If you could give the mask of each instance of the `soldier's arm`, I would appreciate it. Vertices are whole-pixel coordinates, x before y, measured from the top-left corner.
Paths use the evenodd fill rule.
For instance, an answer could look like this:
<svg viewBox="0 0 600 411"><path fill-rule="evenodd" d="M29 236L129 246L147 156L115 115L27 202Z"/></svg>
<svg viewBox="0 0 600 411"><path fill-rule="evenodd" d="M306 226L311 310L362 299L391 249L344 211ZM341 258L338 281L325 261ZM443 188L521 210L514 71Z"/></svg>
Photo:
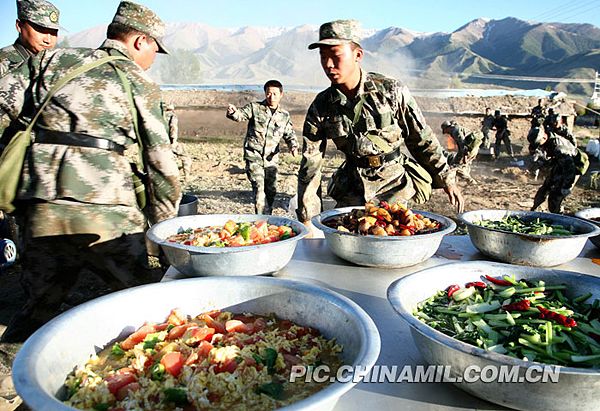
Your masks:
<svg viewBox="0 0 600 411"><path fill-rule="evenodd" d="M444 155L442 147L436 136L431 129L426 123L423 114L406 86L398 84L396 92L398 104L397 116L399 124L404 124L406 137L405 142L408 149L415 159L429 172L433 179L434 187L440 188L445 187L450 183L453 183L445 155Z"/></svg>
<svg viewBox="0 0 600 411"><path fill-rule="evenodd" d="M138 122L139 132L143 147L142 153L144 161L145 170L148 175L146 187L147 195L147 216L152 224L177 215L177 208L181 193L180 189L178 168L171 147L160 105L161 93L159 87L144 76L137 76L133 73L132 86L136 108L138 112Z"/></svg>
<svg viewBox="0 0 600 411"><path fill-rule="evenodd" d="M5 146L10 140L16 129L8 127L12 125L18 128L25 128L26 124L18 124L21 111L25 104L26 96L31 82L31 78L35 78L36 64L39 64L39 59L29 59L28 64L24 64L0 78L0 147Z"/></svg>
<svg viewBox="0 0 600 411"><path fill-rule="evenodd" d="M228 110L226 117L237 122L248 121L252 116L253 111L252 108L252 103L248 103L248 104L241 108L237 108L230 113Z"/></svg>
<svg viewBox="0 0 600 411"><path fill-rule="evenodd" d="M303 127L303 135L302 158L298 175L298 186L297 190L298 202L297 217L302 222L308 222L315 215L321 213L321 199L319 198L322 173L322 166L326 148L327 141L320 127L320 119L314 104L309 107Z"/></svg>
<svg viewBox="0 0 600 411"><path fill-rule="evenodd" d="M294 131L292 122L290 117L288 115L288 120L285 126L283 134L283 138L287 145L290 151L297 151L299 145L298 140Z"/></svg>

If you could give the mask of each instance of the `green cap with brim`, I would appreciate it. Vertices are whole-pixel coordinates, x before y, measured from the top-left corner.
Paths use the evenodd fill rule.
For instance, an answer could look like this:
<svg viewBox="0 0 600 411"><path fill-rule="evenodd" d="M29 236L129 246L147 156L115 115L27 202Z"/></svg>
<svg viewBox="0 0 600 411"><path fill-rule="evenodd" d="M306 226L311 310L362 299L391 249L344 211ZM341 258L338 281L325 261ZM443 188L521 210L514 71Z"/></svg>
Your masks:
<svg viewBox="0 0 600 411"><path fill-rule="evenodd" d="M158 53L170 54L164 45L162 37L165 35L165 26L161 19L148 7L128 1L121 1L112 22L121 24L130 27L155 39L159 48Z"/></svg>
<svg viewBox="0 0 600 411"><path fill-rule="evenodd" d="M360 23L356 20L335 20L337 21L328 22L321 25L319 31L319 41L309 45L307 49L314 49L323 46L332 46L344 44L355 43L360 46L360 40L359 33L361 32L360 27Z"/></svg>
<svg viewBox="0 0 600 411"><path fill-rule="evenodd" d="M19 20L24 21L28 21L37 25L48 29L59 30L59 19L60 13L57 7L45 0L17 0L17 15Z"/></svg>

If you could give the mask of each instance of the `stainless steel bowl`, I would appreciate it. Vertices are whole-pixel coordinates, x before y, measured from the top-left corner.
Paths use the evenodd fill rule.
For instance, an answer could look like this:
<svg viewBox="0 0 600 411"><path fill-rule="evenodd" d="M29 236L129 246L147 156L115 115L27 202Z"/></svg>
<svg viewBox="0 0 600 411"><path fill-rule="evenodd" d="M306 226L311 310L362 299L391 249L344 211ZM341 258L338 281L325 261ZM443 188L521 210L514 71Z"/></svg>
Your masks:
<svg viewBox="0 0 600 411"><path fill-rule="evenodd" d="M308 230L302 223L288 218L264 215L234 215L216 214L214 215L198 215L178 217L161 222L151 227L147 233L147 237L153 242L161 246L170 264L183 274L191 276L242 276L270 274L281 269L290 261L298 241L308 234ZM217 225L224 225L229 219L238 222L251 222L259 220L267 220L269 224L284 225L289 225L298 235L282 241L266 244L251 246L218 248L214 247L199 247L182 245L166 241L169 236L177 233L179 229L196 228Z"/></svg>
<svg viewBox="0 0 600 411"><path fill-rule="evenodd" d="M465 262L436 266L404 277L391 284L387 293L389 301L398 314L409 324L414 342L428 364L450 366L452 377L464 376L467 369L477 370L490 369L499 370L499 366L518 367L519 378L524 377L530 366L541 367L540 363L529 362L482 349L459 341L428 326L412 315L418 303L453 284L463 284L467 282L479 280L481 275L488 274L496 277L506 274L514 274L518 278L537 280L543 280L548 284L566 284L569 290L566 294L571 297L591 292L594 298L600 298L600 278L572 272L529 267L522 267L490 262ZM454 383L460 388L480 398L505 406L521 410L563 410L567 411L600 409L600 370L585 369L570 367L560 367L557 383L547 382L466 382Z"/></svg>
<svg viewBox="0 0 600 411"><path fill-rule="evenodd" d="M12 375L17 392L32 410L49 411L74 410L59 401L56 396L61 394L64 380L76 365L83 364L102 347L118 337L124 337L147 321L163 322L172 308L178 307L187 314L194 315L213 309L225 309L237 312L250 312L258 314L275 313L282 318L316 328L327 338L335 338L343 347L343 364L371 368L380 353L380 337L374 322L357 304L342 295L318 286L297 281L265 277L216 277L187 279L132 288L90 301L64 313L41 328L26 341L14 361ZM347 383L336 382L315 394L284 409L289 410L332 408L339 397L356 385L351 381Z"/></svg>
<svg viewBox="0 0 600 411"><path fill-rule="evenodd" d="M413 210L414 213L419 213L426 217L440 222L442 226L441 230L432 233L409 236L389 236L361 235L344 232L324 225L323 221L339 215L348 213L360 207L347 207L326 211L312 218L312 224L323 232L327 244L334 254L341 258L362 266L389 268L397 268L406 267L418 264L430 258L437 250L444 236L456 230L456 224L449 218L439 215L423 211Z"/></svg>
<svg viewBox="0 0 600 411"><path fill-rule="evenodd" d="M577 257L585 245L587 238L600 233L600 229L590 223L580 219L559 214L525 211L495 210L478 210L464 213L458 217L467 225L470 238L474 246L485 255L504 262L523 265L543 267L550 267L565 263ZM528 220L538 218L549 221L554 224L559 224L577 234L566 236L534 235L507 232L484 227L474 224L475 221L488 220L499 220L510 215L519 216Z"/></svg>
<svg viewBox="0 0 600 411"><path fill-rule="evenodd" d="M592 220L594 218L600 218L600 208L588 208L579 211L575 213L576 217L585 219L591 223L595 224L596 226L600 227L600 221ZM590 238L591 242L597 247L600 248L600 234Z"/></svg>
<svg viewBox="0 0 600 411"><path fill-rule="evenodd" d="M189 194L183 194L180 203L178 210L178 216L183 216L194 215L198 214L198 206L199 200L195 195Z"/></svg>

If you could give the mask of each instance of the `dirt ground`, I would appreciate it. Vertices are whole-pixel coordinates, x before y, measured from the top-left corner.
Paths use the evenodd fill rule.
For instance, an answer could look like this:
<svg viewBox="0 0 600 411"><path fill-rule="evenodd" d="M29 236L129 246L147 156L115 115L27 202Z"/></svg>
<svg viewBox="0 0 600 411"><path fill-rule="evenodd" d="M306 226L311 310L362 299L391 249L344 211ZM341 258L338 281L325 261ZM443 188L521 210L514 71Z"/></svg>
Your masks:
<svg viewBox="0 0 600 411"><path fill-rule="evenodd" d="M233 93L213 92L193 93L179 92L167 95L164 99L175 102L180 122L180 137L193 162L191 175L185 177L184 191L199 196L199 213L252 213L251 188L245 174L242 156L242 142L247 124L231 122L225 118L225 107L229 101L239 106L261 97L255 93ZM466 210L485 209L530 209L534 195L542 180L536 180L527 172L526 135L529 125L528 119L515 116L510 122L515 150L522 165L511 163L505 155L495 162L488 156L479 156L473 165L472 175L478 184L459 183L466 199ZM510 98L483 99L479 98L461 99L423 99L422 107L428 123L439 136L439 126L444 119L455 118L461 125L478 130L481 118L471 113L481 113L485 107L503 107L504 112L517 114L527 113L536 101ZM274 214L294 216L288 210L289 199L295 194L300 157L292 157L283 146ZM0 293L0 334L23 301L24 295L18 281L20 268L17 264L2 274ZM0 343L0 411L27 409L16 395L10 379L10 369L14 356L21 345ZM600 205L600 194L589 187L590 171L600 170L600 162L593 160L587 173L564 203L567 215L583 208ZM75 305L97 295L108 292L105 286L92 275L80 282L70 297L70 304ZM306 108L314 95L290 93L283 102L291 112L297 134L301 136L301 128ZM457 214L441 190L436 190L428 203L417 208L453 217ZM328 154L324 170L324 189L332 173L344 159L332 149ZM576 128L575 133L582 145L591 136L598 136L598 129ZM334 202L325 198L325 208L331 208ZM440 136L441 143L446 146L446 140Z"/></svg>

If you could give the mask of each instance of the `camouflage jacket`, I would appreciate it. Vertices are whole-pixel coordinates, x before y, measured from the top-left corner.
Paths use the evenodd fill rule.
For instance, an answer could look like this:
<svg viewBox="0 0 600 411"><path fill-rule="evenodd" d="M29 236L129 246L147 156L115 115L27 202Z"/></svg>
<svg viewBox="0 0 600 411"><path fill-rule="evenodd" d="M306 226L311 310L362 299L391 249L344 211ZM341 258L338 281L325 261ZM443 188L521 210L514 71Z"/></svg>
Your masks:
<svg viewBox="0 0 600 411"><path fill-rule="evenodd" d="M404 144L414 158L432 176L435 187L444 187L453 181L447 162L438 139L427 124L416 102L405 85L394 79L375 73L362 72L358 92L354 99L349 99L333 85L317 95L308 110L303 128L303 155L298 176L298 216L301 221L306 221L320 212L320 200L317 194L320 190L322 165L327 146L331 140L346 157L346 166L366 156L394 152ZM367 200L384 191L400 190L402 184L406 184L403 156L379 167L363 168L354 167L358 176L356 183L364 187L364 196ZM354 113L360 109L359 116ZM413 195L414 191L406 199Z"/></svg>
<svg viewBox="0 0 600 411"><path fill-rule="evenodd" d="M119 67L129 80L138 117L138 125L143 147L142 153L148 177L146 187L148 197L146 214L153 223L176 215L180 192L177 167L172 153L160 103L161 97L160 89L134 61L120 60L93 69L75 78L58 91L38 119L34 131L42 129L85 134L137 150L136 138L128 96L114 67ZM131 168L127 157L114 151L79 146L38 143L34 140L22 174L22 188L17 198L24 200L56 201L66 199L86 204L137 207L133 186ZM123 55L130 58L124 44L114 40L106 40L99 49L57 49L40 53L19 68L0 79L0 125L5 124L8 116L12 122L28 123L52 86L76 64L85 64L109 55Z"/></svg>
<svg viewBox="0 0 600 411"><path fill-rule="evenodd" d="M484 115L481 125L482 126L482 130L489 130L492 128L494 120L494 116L492 115Z"/></svg>
<svg viewBox="0 0 600 411"><path fill-rule="evenodd" d="M266 103L265 99L264 101L250 103L241 108L237 109L232 115L227 115L228 118L238 122L245 121L249 122L244 142L244 159L252 161L264 160L265 165L275 165L277 162L277 156L281 139L283 139L291 150L298 147L298 141L292 125L290 114L279 106L273 113Z"/></svg>
<svg viewBox="0 0 600 411"><path fill-rule="evenodd" d="M27 48L22 45L18 38L14 44L0 49L0 77L2 77L10 71L16 69L26 62L29 57L34 55Z"/></svg>
<svg viewBox="0 0 600 411"><path fill-rule="evenodd" d="M467 161L475 158L477 154L483 138L482 137L481 132L473 132L459 125L452 125L450 128L450 135L457 144L458 150L456 157L455 156L456 161L461 161L464 157Z"/></svg>

